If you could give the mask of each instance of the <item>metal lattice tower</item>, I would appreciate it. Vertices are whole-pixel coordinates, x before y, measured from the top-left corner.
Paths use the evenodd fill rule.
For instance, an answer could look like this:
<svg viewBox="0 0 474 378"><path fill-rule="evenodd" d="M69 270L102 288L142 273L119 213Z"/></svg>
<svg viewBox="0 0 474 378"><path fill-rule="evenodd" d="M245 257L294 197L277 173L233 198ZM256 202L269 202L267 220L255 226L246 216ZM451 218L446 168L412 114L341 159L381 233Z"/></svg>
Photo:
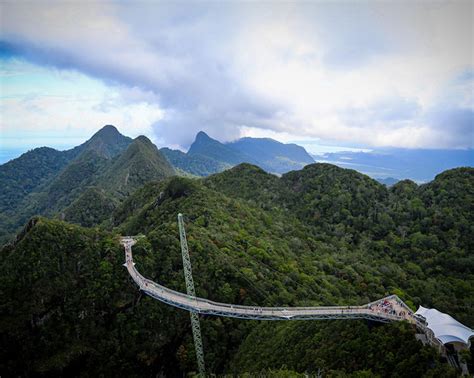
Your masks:
<svg viewBox="0 0 474 378"><path fill-rule="evenodd" d="M196 297L191 265L188 248L182 213L178 213L178 219L180 238L184 271L187 293L189 296ZM204 355L201 334L200 324L197 312L190 311L190 315L193 335L199 372L201 376L205 376L205 368Z"/></svg>

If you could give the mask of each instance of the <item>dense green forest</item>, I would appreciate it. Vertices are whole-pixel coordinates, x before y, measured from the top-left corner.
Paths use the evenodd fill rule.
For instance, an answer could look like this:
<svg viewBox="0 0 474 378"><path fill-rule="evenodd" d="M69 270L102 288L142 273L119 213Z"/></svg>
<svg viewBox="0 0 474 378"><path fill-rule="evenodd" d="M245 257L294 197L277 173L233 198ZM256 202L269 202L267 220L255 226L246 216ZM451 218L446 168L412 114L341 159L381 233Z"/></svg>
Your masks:
<svg viewBox="0 0 474 378"><path fill-rule="evenodd" d="M123 251L118 242L119 234L144 234L133 250L138 270L146 276L176 290L185 291L176 217L178 212L184 213L197 295L222 302L253 305L309 305L362 304L395 292L411 306L435 307L469 326L474 325L474 262L472 236L474 232L474 168L462 168L446 171L430 183L419 186L410 181L402 181L389 189L364 175L327 164L313 164L278 177L249 164L242 165L205 179L174 177L147 184L127 196L109 212L101 191L91 190L69 210L68 219L92 227L86 228L60 221L34 217L13 242L2 249L0 294L4 300L0 304L1 375L73 375L174 376L195 371L196 363L188 313L168 306L141 294L123 267ZM431 348L422 346L414 337L415 330L407 324L379 324L363 321L340 321L260 322L204 316L201 321L207 371L224 374L259 373L271 376L295 376L300 373L340 376L447 377L457 375ZM100 203L99 210L90 208L90 202Z"/></svg>
<svg viewBox="0 0 474 378"><path fill-rule="evenodd" d="M205 133L201 131L196 136L187 153L181 151L164 148L160 150L174 167L184 172L197 176L207 176L211 174L218 173L244 162L255 164L268 172L282 174L292 170L299 169L308 164L315 163L313 159L304 148L295 144L285 144L269 138L243 138L227 143L222 143L210 137Z"/></svg>
<svg viewBox="0 0 474 378"><path fill-rule="evenodd" d="M182 171L195 176L206 176L223 171L232 167L230 164L216 160L207 156L196 154L191 156L179 150L173 150L165 147L160 149L160 151L170 163L174 167Z"/></svg>
<svg viewBox="0 0 474 378"><path fill-rule="evenodd" d="M0 196L0 244L9 241L31 216L38 214L67 220L86 226L96 225L110 216L110 212L126 197L147 182L159 180L174 175L175 170L149 139L141 136L133 140L120 134L114 126L105 126L84 144L67 151L60 151L44 148L36 149L0 167L0 176L4 184Z"/></svg>
<svg viewBox="0 0 474 378"><path fill-rule="evenodd" d="M40 191L58 176L64 168L81 154L87 151L94 151L100 156L107 159L112 158L127 148L133 139L121 135L115 127L110 125L106 125L96 133L86 142L74 148L64 151L59 151L52 148L42 147L31 150L17 158L10 161L4 164L0 165L0 181L2 184L2 189L0 192L0 211L3 214L17 208L28 195L35 192Z"/></svg>

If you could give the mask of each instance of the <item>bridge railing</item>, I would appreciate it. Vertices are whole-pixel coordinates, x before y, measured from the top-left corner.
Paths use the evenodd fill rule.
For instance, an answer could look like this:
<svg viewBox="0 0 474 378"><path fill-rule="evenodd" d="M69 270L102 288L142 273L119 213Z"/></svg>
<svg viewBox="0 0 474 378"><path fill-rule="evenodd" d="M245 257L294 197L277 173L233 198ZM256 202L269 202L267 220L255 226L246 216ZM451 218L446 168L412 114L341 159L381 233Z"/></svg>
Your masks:
<svg viewBox="0 0 474 378"><path fill-rule="evenodd" d="M209 310L228 310L225 312L231 312L252 313L259 311L270 313L278 313L284 316L285 312L292 313L298 312L302 313L313 314L320 312L326 314L356 314L367 314L372 316L381 317L394 320L400 320L401 316L380 312L370 311L367 305L363 306L343 306L291 307L276 307L254 306L237 305L218 302L203 298L190 296L168 288L142 276L133 265L133 274L136 282L140 287L152 292L166 299L193 306L198 310L206 310L206 304Z"/></svg>
<svg viewBox="0 0 474 378"><path fill-rule="evenodd" d="M198 310L214 310L227 312L252 313L259 311L269 313L277 313L284 317L286 312L291 313L299 312L305 314L316 314L319 312L326 314L364 314L394 320L401 320L402 316L371 310L370 306L376 304L385 299L397 299L399 302L404 303L396 296L390 296L377 301L372 302L366 305L358 306L320 306L312 307L308 306L298 307L274 307L237 305L218 302L203 298L195 297L170 289L151 280L146 278L138 272L134 265L131 249L131 245L126 245L126 254L131 263L128 267L131 274L132 279L143 289L154 292L157 296L178 303L185 304Z"/></svg>

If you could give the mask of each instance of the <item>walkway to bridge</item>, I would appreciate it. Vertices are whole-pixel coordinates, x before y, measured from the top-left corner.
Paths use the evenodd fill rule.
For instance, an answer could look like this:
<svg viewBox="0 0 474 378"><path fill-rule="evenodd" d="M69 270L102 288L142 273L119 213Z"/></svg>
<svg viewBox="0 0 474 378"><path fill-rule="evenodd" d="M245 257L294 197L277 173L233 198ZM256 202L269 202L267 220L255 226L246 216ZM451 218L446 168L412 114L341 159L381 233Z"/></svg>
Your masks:
<svg viewBox="0 0 474 378"><path fill-rule="evenodd" d="M247 306L215 302L207 299L187 295L161 285L142 276L135 267L132 254L132 247L136 242L133 237L122 237L121 242L125 249L125 266L132 278L144 293L154 298L170 305L196 313L245 319L274 320L299 320L322 319L367 319L381 322L400 321L405 320L423 327L415 317L411 310L401 299L394 295L360 306L327 306L305 307L269 307Z"/></svg>

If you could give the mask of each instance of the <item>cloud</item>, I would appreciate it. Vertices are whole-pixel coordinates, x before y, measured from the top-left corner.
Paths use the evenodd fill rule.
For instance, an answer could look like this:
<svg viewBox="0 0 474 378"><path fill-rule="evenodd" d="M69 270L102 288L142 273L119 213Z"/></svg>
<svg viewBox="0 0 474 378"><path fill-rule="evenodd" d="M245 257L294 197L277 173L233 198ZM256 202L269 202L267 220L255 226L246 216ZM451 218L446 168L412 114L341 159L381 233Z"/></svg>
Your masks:
<svg viewBox="0 0 474 378"><path fill-rule="evenodd" d="M14 58L4 62L0 73L1 89L0 113L1 145L6 148L33 147L46 144L58 148L68 148L83 142L102 126L109 123L116 124L126 135L135 136L142 134L152 134L151 125L163 117L163 112L154 102L155 98L152 94L133 88L116 86L111 88L98 81L77 72L59 70L53 71ZM48 144L48 138L52 139Z"/></svg>
<svg viewBox="0 0 474 378"><path fill-rule="evenodd" d="M156 114L139 122L149 121L158 143L188 146L197 131L203 129L219 139L230 140L257 129L305 138L322 138L375 146L426 147L470 147L473 142L464 134L469 132L469 111L472 107L472 77L467 74L472 68L472 2L398 4L394 3L259 3L198 3L184 4L108 2L69 3L51 1L34 3L2 2L1 49L9 55L18 56L42 66L68 71L73 70L100 80L117 96L95 103L92 110L110 115L114 109L141 106ZM129 119L140 116L140 112L129 110ZM449 103L442 115L443 100ZM50 107L48 115L55 117Z"/></svg>

